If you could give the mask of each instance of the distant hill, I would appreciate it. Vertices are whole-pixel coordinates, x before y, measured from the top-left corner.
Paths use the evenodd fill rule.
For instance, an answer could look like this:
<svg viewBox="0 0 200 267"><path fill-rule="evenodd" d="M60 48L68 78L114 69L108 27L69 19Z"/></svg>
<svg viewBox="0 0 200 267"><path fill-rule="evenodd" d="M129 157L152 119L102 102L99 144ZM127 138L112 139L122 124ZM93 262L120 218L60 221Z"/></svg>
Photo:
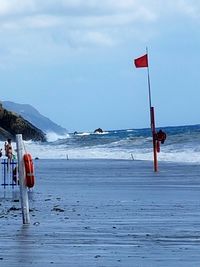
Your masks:
<svg viewBox="0 0 200 267"><path fill-rule="evenodd" d="M63 135L67 134L67 130L64 128L58 125L46 117L41 114L32 106L28 104L20 104L9 101L2 101L2 104L4 108L8 110L16 113L20 115L36 127L40 129L45 133L53 132L59 135Z"/></svg>
<svg viewBox="0 0 200 267"><path fill-rule="evenodd" d="M23 140L44 141L46 141L46 136L44 132L40 129L36 127L28 121L21 116L14 112L8 110L2 107L2 105L0 102L0 140L3 141L9 138L10 138L15 141L16 134L22 134Z"/></svg>

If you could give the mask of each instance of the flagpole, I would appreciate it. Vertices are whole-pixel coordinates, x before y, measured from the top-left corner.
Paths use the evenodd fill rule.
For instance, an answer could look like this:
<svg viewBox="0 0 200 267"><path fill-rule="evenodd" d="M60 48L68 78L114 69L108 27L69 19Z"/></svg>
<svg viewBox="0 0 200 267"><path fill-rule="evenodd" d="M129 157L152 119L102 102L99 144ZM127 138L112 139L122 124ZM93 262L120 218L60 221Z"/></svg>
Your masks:
<svg viewBox="0 0 200 267"><path fill-rule="evenodd" d="M153 149L154 166L154 171L156 172L158 171L158 167L157 152L157 148L156 135L155 118L154 111L154 107L152 107L151 94L150 77L149 66L149 62L147 65L147 71L148 83L149 99L150 116L151 129L152 133ZM146 46L147 59L148 61L148 49Z"/></svg>
<svg viewBox="0 0 200 267"><path fill-rule="evenodd" d="M150 79L149 66L149 62L147 65L147 70L148 84L149 98L149 102L150 112L151 110L152 103L151 98L151 92ZM148 59L148 48L146 47L147 61ZM151 115L151 112L150 113Z"/></svg>
<svg viewBox="0 0 200 267"><path fill-rule="evenodd" d="M154 166L154 171L157 172L158 170L158 166L157 151L157 144L156 133L155 122L154 107L151 107L150 111L151 113L151 124L152 136L153 146L153 150Z"/></svg>

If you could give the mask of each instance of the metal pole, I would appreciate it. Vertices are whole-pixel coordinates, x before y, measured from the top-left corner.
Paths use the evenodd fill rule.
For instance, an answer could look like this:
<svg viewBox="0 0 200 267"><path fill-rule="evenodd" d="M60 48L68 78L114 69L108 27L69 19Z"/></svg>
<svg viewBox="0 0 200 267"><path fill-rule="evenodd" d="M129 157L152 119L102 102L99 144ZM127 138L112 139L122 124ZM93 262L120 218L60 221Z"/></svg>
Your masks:
<svg viewBox="0 0 200 267"><path fill-rule="evenodd" d="M151 107L151 126L153 141L153 149L154 165L154 171L156 172L158 171L158 167L157 152L157 148L156 135L155 120L154 111L154 107Z"/></svg>
<svg viewBox="0 0 200 267"><path fill-rule="evenodd" d="M27 187L25 183L25 175L23 157L23 145L22 134L17 134L16 137L17 150L18 160L18 166L19 178L20 192L21 204L22 214L23 224L30 224L29 207L29 203L28 196Z"/></svg>
<svg viewBox="0 0 200 267"><path fill-rule="evenodd" d="M6 186L6 163L7 165L6 160L5 158L3 161L4 167L3 165L4 175L4 185L3 183L4 186L4 190Z"/></svg>
<svg viewBox="0 0 200 267"><path fill-rule="evenodd" d="M154 166L154 171L156 172L158 171L158 167L157 152L156 134L155 121L154 111L154 107L152 107L151 92L150 77L149 68L149 64L148 62L147 68L148 85L149 100L150 116L151 129L152 133L153 149ZM148 49L146 46L147 60L148 61Z"/></svg>
<svg viewBox="0 0 200 267"><path fill-rule="evenodd" d="M152 104L151 97L151 93L150 80L149 67L147 67L147 73L148 79L148 83L149 97L149 106L151 110Z"/></svg>
<svg viewBox="0 0 200 267"><path fill-rule="evenodd" d="M148 86L149 100L150 115L151 117L151 108L152 104L151 97L151 93L150 78L149 68L148 55L148 49L146 46L147 60L147 64L148 62L147 67L147 72L148 82Z"/></svg>

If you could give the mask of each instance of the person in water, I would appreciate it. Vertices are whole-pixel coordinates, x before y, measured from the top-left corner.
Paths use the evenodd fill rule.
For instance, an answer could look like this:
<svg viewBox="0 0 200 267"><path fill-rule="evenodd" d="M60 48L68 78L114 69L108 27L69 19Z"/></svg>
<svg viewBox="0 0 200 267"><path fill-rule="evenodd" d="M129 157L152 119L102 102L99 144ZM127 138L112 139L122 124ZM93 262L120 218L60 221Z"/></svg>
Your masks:
<svg viewBox="0 0 200 267"><path fill-rule="evenodd" d="M6 143L5 141L5 156L9 158L7 159L12 159L13 152L12 151L12 146L11 141L12 141L9 137L9 140L8 138Z"/></svg>

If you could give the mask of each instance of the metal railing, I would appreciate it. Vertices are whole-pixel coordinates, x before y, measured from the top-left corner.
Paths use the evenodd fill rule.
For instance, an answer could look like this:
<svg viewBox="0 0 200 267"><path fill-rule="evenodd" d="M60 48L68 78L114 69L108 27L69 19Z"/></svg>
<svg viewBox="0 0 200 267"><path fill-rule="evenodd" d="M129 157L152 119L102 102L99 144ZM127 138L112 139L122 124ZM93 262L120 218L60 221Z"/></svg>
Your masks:
<svg viewBox="0 0 200 267"><path fill-rule="evenodd" d="M1 169L2 169L1 173L2 173L1 177L2 181L1 185L5 188L4 189L8 186L11 186L13 188L18 185L19 185L18 178L17 165L17 161L14 159L6 159L6 158L1 160Z"/></svg>

